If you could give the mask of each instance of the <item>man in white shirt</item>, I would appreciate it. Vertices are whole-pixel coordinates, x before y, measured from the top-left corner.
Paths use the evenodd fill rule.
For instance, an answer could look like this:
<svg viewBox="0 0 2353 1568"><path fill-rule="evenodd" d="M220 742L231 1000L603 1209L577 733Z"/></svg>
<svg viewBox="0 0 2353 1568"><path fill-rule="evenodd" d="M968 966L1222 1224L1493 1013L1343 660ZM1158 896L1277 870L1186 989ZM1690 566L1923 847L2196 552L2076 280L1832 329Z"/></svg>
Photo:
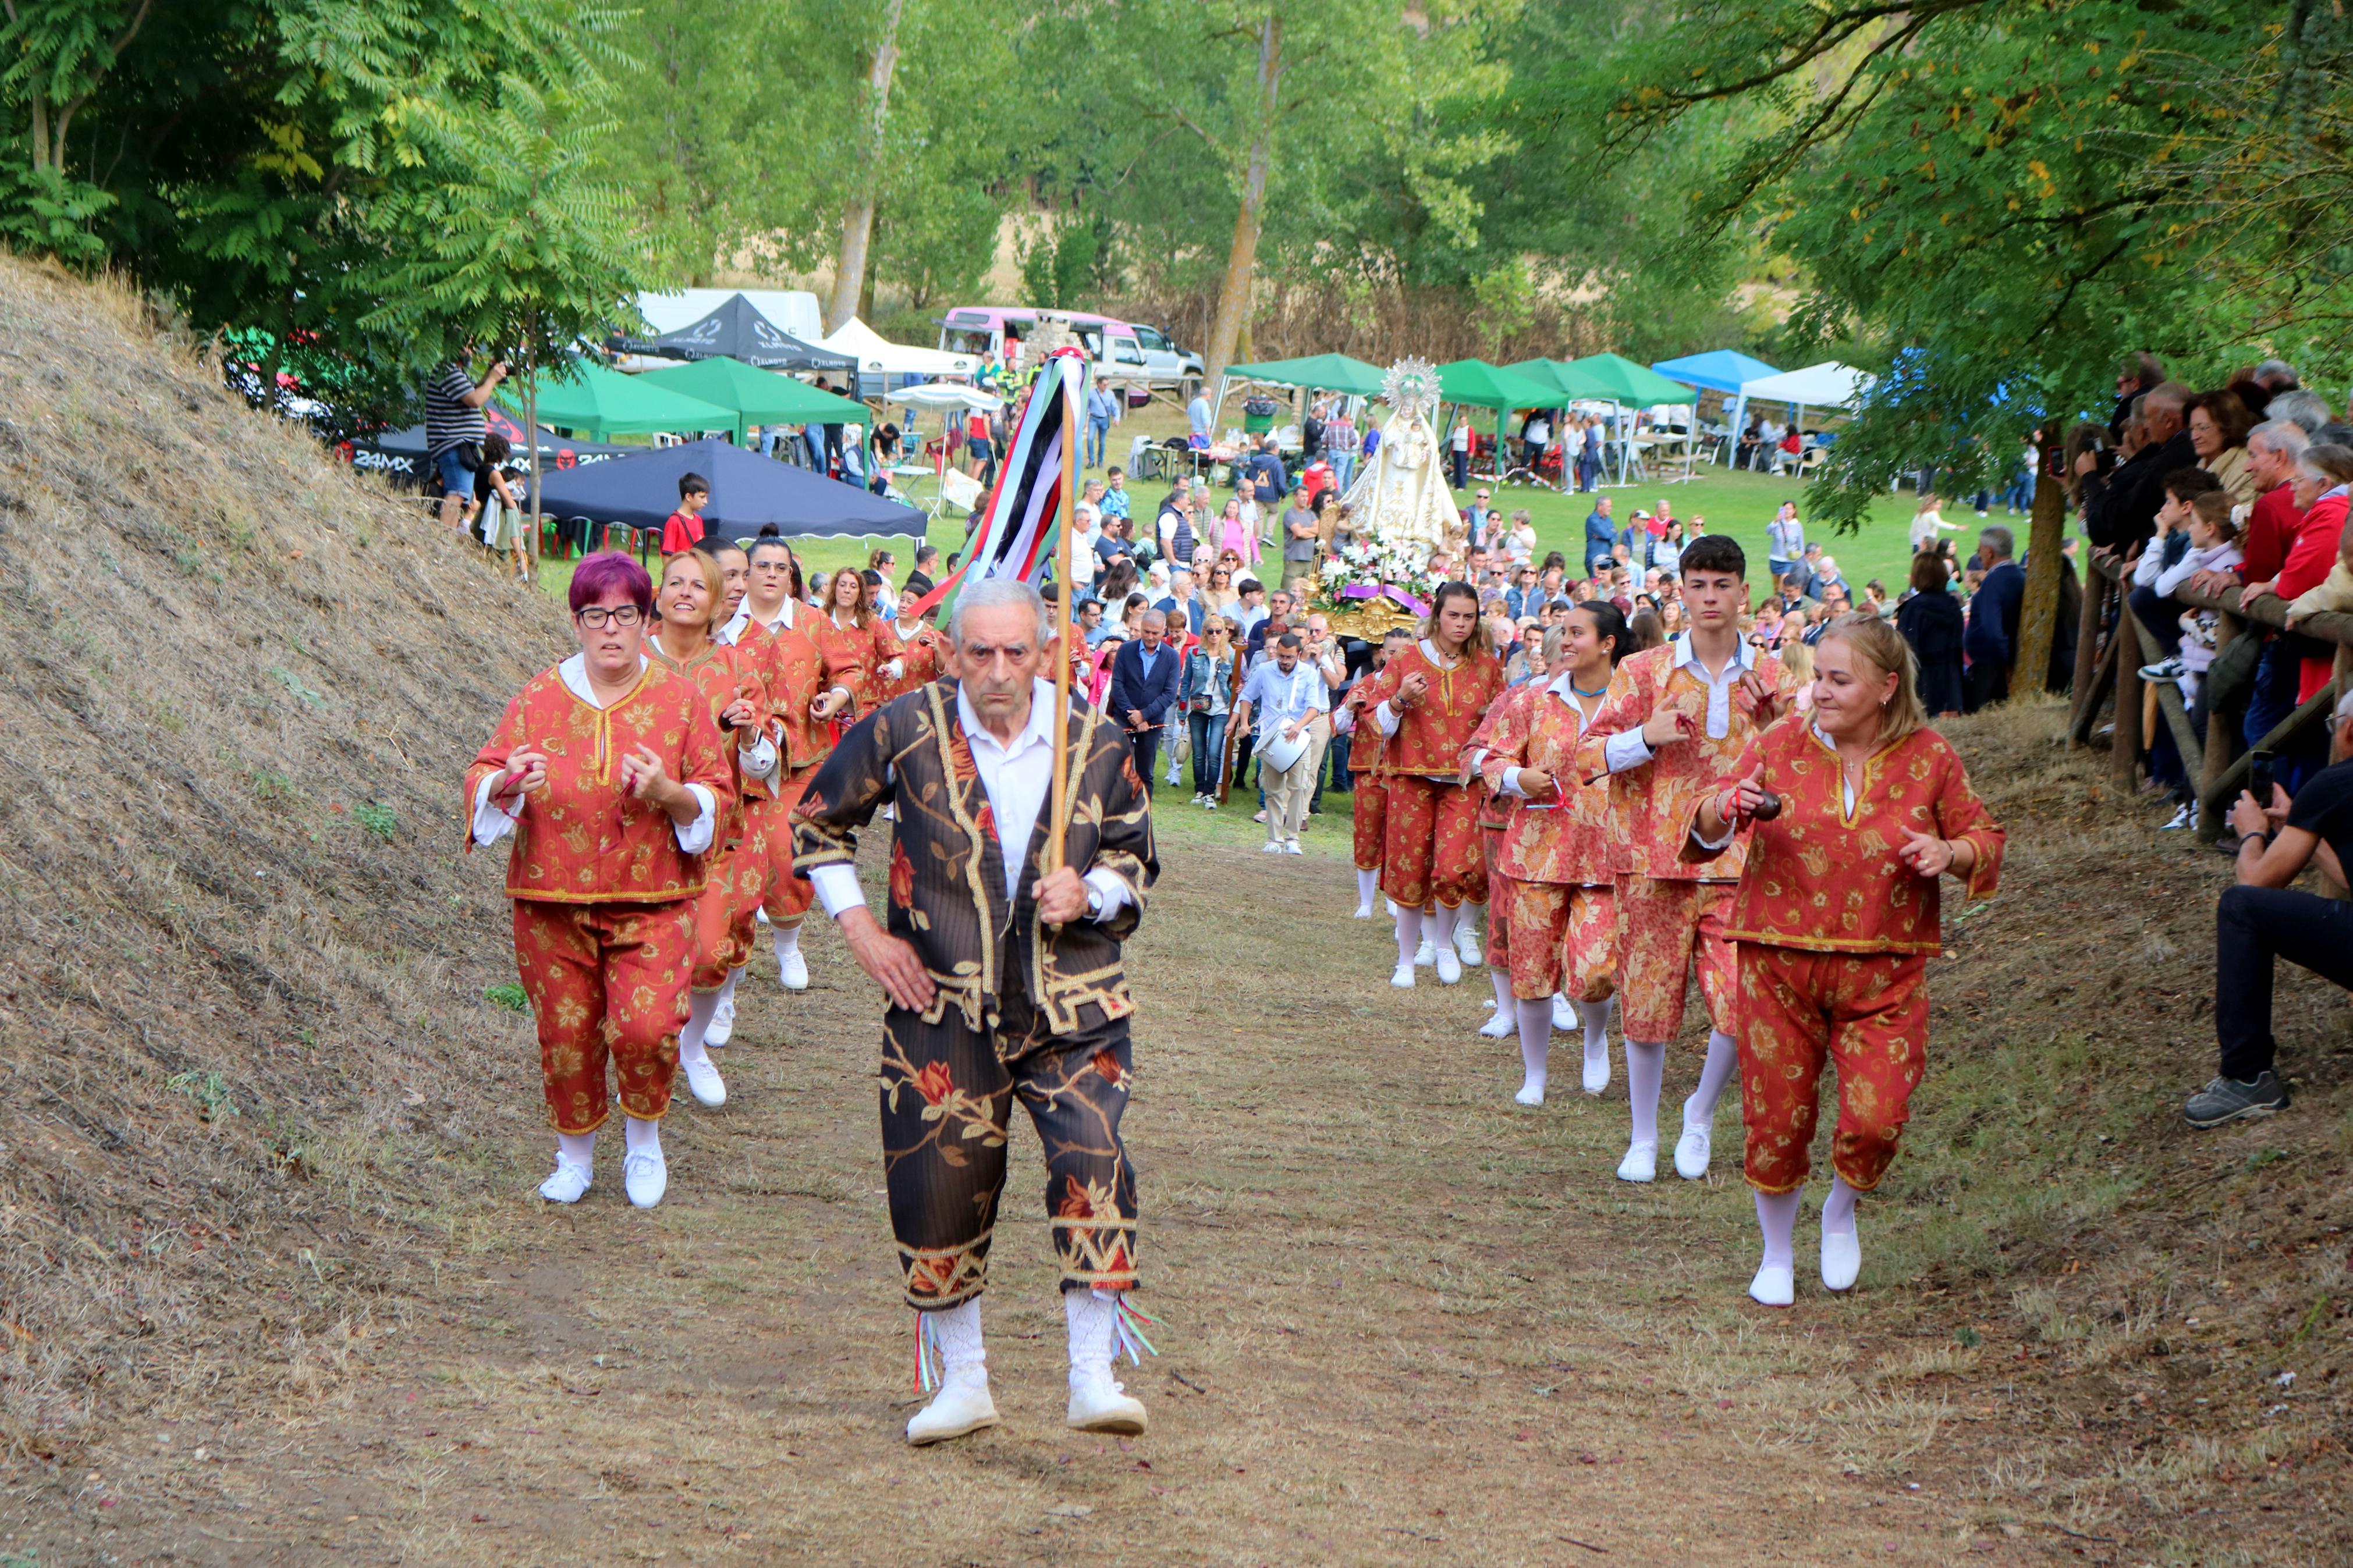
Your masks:
<svg viewBox="0 0 2353 1568"><path fill-rule="evenodd" d="M1045 602L1020 582L996 578L965 588L950 617L950 676L888 702L847 734L813 780L794 818L795 858L860 964L887 993L881 1089L886 1183L907 1301L918 1312L927 1384L939 1393L907 1426L909 1442L926 1445L995 1424L978 1308L1006 1176L1008 1118L1017 1096L1031 1113L1050 1171L1048 1206L1070 1335L1068 1426L1088 1431L1141 1434L1146 1412L1110 1374L1135 1277L1135 1178L1118 1132L1131 1078L1130 1012L1121 953L1156 873L1147 796L1121 730L1098 708L1075 703L1065 732L1077 805L1057 846L1048 804L1055 752L1053 685L1041 678L1050 625ZM889 859L888 930L867 909L855 871L858 830L890 800L901 802Z"/></svg>
<svg viewBox="0 0 2353 1568"><path fill-rule="evenodd" d="M1298 634L1286 632L1274 640L1271 659L1251 670L1235 708L1233 723L1251 727L1261 762L1261 784L1266 796L1267 853L1303 854L1298 839L1329 736L1329 689L1321 665L1303 658L1303 645ZM1278 756L1289 756L1287 765L1277 767Z"/></svg>

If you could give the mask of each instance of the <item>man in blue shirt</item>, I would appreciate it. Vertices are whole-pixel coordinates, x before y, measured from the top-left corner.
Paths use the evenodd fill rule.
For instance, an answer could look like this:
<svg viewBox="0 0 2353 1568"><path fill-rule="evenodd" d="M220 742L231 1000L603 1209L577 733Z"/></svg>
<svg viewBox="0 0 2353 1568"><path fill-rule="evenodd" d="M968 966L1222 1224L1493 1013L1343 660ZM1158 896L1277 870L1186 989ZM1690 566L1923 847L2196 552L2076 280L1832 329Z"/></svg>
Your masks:
<svg viewBox="0 0 2353 1568"><path fill-rule="evenodd" d="M1297 634L1286 631L1273 641L1271 658L1252 669L1236 703L1233 723L1250 723L1261 755L1261 784L1266 797L1267 853L1303 854L1298 840L1329 734L1327 682L1322 670L1303 657L1303 641ZM1306 740L1306 747L1287 768L1275 769L1264 751L1275 740Z"/></svg>
<svg viewBox="0 0 2353 1568"><path fill-rule="evenodd" d="M1617 542L1616 528L1611 517L1612 500L1607 496L1599 499L1585 521L1585 574L1589 577L1599 565L1607 563L1611 558L1613 546Z"/></svg>
<svg viewBox="0 0 2353 1568"><path fill-rule="evenodd" d="M1992 525L1980 532L1979 556L1989 564L1976 594L1970 599L1962 650L1968 662L1964 710L1971 712L2008 699L2025 585L2024 571L2011 559L2015 542L2009 528Z"/></svg>
<svg viewBox="0 0 2353 1568"><path fill-rule="evenodd" d="M1210 445L1213 412L1205 393L1198 391L1187 405L1190 444L1197 448L1205 448Z"/></svg>

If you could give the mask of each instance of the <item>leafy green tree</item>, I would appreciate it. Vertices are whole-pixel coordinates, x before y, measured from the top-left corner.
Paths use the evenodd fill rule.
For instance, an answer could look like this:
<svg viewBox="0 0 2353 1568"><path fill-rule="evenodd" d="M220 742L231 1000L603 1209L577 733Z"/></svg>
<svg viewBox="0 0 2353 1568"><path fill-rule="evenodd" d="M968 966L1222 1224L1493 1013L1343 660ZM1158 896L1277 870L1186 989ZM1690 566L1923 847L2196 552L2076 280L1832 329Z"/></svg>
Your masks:
<svg viewBox="0 0 2353 1568"><path fill-rule="evenodd" d="M264 355L253 379L266 390L282 368L342 398L345 426L367 426L405 413L422 369L458 353L482 325L477 311L447 309L446 237L412 227L435 212L457 225L470 202L496 205L515 169L497 166L529 146L519 122L575 151L537 166L537 208L608 226L601 244L617 248L622 215L591 183L576 148L596 127L616 15L585 0L521 0L491 11L458 0L231 0L216 5L148 5L129 0L10 0L4 13L9 68L0 73L0 119L15 149L0 175L0 233L83 265L116 265L174 300L200 331L241 333ZM533 258L483 254L478 267L531 270ZM599 287L582 307L609 315L622 292ZM533 231L522 251L550 243ZM401 301L396 326L382 306Z"/></svg>
<svg viewBox="0 0 2353 1568"><path fill-rule="evenodd" d="M1704 0L1608 60L1610 148L1631 147L1695 115L1736 109L1746 131L1725 146L1691 206L1702 232L1762 227L1811 281L1791 333L1798 345L1841 338L1876 342L1881 384L1813 487L1816 510L1850 528L1898 471L1931 466L1970 486L2031 427L2055 443L2063 422L2101 405L2120 350L2151 348L2185 377L2211 376L2259 345L2338 354L2316 297L2277 289L2255 298L2225 281L2234 257L2211 184L2195 174L2254 106L2238 85L2277 45L2278 5L2236 0L2194 8L2114 0L1937 0L1905 8L1865 0ZM2063 501L2046 484L2031 542L2025 668L2039 670L2057 599Z"/></svg>

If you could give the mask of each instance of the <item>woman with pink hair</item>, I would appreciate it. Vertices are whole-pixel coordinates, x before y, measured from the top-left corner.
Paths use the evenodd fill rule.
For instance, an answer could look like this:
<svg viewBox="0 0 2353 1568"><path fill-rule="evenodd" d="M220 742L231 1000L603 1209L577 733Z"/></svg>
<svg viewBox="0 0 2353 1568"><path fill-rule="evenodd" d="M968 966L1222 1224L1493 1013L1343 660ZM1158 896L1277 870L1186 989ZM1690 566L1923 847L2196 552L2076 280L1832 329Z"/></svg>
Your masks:
<svg viewBox="0 0 2353 1568"><path fill-rule="evenodd" d="M538 1028L544 1094L558 1139L557 1168L539 1190L550 1203L576 1203L591 1186L595 1134L610 1115L609 1067L626 1118L625 1192L638 1208L659 1204L668 1183L658 1125L668 1108L695 957L694 904L704 887L720 805L736 787L711 704L693 682L647 657L644 639L653 618L654 584L629 556L606 552L587 557L575 574L568 595L579 651L535 676L512 700L465 778L470 847L513 838L507 878L518 970Z"/></svg>

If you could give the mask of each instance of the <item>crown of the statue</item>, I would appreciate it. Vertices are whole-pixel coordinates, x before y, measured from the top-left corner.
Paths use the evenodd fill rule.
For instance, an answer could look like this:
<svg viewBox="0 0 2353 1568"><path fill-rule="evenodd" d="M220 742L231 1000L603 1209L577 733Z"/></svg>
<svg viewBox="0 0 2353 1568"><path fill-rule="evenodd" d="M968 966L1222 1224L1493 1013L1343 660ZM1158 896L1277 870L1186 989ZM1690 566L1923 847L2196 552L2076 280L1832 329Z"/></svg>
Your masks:
<svg viewBox="0 0 2353 1568"><path fill-rule="evenodd" d="M1409 357L1394 362L1384 376L1382 399L1398 413L1426 416L1440 399L1440 392L1436 365L1420 357Z"/></svg>

